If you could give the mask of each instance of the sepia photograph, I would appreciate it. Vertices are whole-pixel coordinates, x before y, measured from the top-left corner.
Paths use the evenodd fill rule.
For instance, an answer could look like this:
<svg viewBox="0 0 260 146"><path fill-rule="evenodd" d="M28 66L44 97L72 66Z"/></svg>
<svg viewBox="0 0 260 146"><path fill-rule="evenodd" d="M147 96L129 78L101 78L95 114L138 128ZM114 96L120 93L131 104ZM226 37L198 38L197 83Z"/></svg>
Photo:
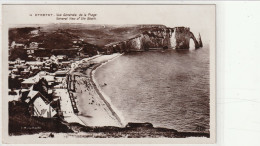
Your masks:
<svg viewBox="0 0 260 146"><path fill-rule="evenodd" d="M55 143L66 143L66 140L73 139L69 143L76 143L77 139L82 143L89 143L90 138L94 142L104 138L112 141L123 140L121 142L132 143L131 140L138 139L148 143L150 139L172 143L180 139L180 143L215 143L215 137L215 32L215 5L3 5L3 30L3 49L4 77L3 98L2 103L4 135L3 140L9 143L30 143L43 140L56 140ZM13 137L16 140L10 141Z"/></svg>

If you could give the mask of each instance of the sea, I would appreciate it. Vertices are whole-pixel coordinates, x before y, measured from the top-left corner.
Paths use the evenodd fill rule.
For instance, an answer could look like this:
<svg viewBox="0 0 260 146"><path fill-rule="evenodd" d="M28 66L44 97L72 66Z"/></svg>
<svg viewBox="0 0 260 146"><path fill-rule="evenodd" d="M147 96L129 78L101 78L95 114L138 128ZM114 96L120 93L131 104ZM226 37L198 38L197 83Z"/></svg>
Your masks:
<svg viewBox="0 0 260 146"><path fill-rule="evenodd" d="M95 77L103 92L110 98L113 105L119 112L125 122L147 122L152 123L154 127L159 127L175 129L179 131L189 132L202 131L209 131L209 125L210 111L209 104L210 100L209 71L209 47L205 47L195 50L175 50L171 49L167 50L156 50L144 52L133 52L121 55L121 56L109 62L96 70Z"/></svg>

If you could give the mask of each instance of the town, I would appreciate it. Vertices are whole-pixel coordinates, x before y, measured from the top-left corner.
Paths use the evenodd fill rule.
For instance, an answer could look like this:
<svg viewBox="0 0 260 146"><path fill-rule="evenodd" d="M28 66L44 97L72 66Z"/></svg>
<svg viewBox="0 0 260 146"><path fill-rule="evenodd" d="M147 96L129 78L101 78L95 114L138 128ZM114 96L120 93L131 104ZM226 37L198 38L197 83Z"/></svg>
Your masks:
<svg viewBox="0 0 260 146"><path fill-rule="evenodd" d="M78 123L84 125L81 120L78 119L77 114L79 112L77 108L77 99L73 92L75 88L75 84L73 83L73 79L70 75L79 65L80 63L89 61L89 65L91 65L91 59L97 57L99 52L97 51L96 55L92 57L83 52L84 43L82 38L74 38L69 41L71 41L71 48L67 49L52 49L51 52L54 55L47 54L47 49L40 46L44 43L40 42L19 43L12 41L9 46L9 70L8 75L9 113L13 109L9 109L20 103L28 108L28 112L31 117L38 117L52 119L62 119L69 123ZM42 33L39 29L29 31L30 36L36 37L42 35ZM58 33L65 33L58 29ZM24 51L19 53L20 50ZM23 59L19 58L23 56ZM16 53L20 54L15 55Z"/></svg>

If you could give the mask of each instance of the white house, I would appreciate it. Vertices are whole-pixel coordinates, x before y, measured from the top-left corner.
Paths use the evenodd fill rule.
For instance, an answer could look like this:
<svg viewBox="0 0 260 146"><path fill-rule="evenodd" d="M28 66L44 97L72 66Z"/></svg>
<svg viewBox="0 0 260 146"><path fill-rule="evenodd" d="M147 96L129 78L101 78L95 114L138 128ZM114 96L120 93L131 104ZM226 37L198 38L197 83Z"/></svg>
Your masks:
<svg viewBox="0 0 260 146"><path fill-rule="evenodd" d="M26 45L17 43L14 41L11 43L11 48L20 47L24 47Z"/></svg>
<svg viewBox="0 0 260 146"><path fill-rule="evenodd" d="M22 83L21 82L22 88L27 89L31 87L32 85L36 84L39 80L39 75L37 74L36 76L28 78L29 79L25 79Z"/></svg>
<svg viewBox="0 0 260 146"><path fill-rule="evenodd" d="M35 116L47 118L51 118L57 114L57 113L50 105L50 103L46 103L41 96L36 96L35 99L32 104L33 104L33 116Z"/></svg>
<svg viewBox="0 0 260 146"><path fill-rule="evenodd" d="M39 29L35 29L37 30L33 30L29 33L33 35L38 35L40 31Z"/></svg>
<svg viewBox="0 0 260 146"><path fill-rule="evenodd" d="M29 97L24 101L28 103L29 103L31 108L30 109L33 117L34 116L47 118L51 118L54 117L57 113L51 106L49 101L38 91L34 91L32 87L31 86L30 91L27 97Z"/></svg>
<svg viewBox="0 0 260 146"><path fill-rule="evenodd" d="M36 75L27 79L23 79L25 80L20 84L22 84L22 88L27 89L25 88L30 88L30 87L38 82L40 82L38 81L42 78L46 78L45 79L50 82L54 82L55 80L54 81L54 76L51 77L47 76L47 72L43 71L40 72Z"/></svg>

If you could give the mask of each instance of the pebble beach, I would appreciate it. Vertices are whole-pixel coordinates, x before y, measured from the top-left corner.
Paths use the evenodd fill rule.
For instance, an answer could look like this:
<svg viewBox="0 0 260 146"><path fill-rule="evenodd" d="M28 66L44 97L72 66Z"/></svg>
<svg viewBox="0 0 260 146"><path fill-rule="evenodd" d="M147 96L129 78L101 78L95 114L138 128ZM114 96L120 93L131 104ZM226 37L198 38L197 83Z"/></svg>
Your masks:
<svg viewBox="0 0 260 146"><path fill-rule="evenodd" d="M75 75L75 90L76 88L74 95L76 97L76 101L79 112L78 115L79 119L87 126L116 126L120 127L124 125L121 120L121 119L112 107L111 103L106 95L100 91L100 87L98 86L106 86L104 85L98 85L95 81L94 76L94 72L96 68L101 66L103 64L116 58L120 56L120 54L113 54L111 55L103 55L98 57L91 60L93 64L90 67L84 68L75 69L73 73L71 73Z"/></svg>

